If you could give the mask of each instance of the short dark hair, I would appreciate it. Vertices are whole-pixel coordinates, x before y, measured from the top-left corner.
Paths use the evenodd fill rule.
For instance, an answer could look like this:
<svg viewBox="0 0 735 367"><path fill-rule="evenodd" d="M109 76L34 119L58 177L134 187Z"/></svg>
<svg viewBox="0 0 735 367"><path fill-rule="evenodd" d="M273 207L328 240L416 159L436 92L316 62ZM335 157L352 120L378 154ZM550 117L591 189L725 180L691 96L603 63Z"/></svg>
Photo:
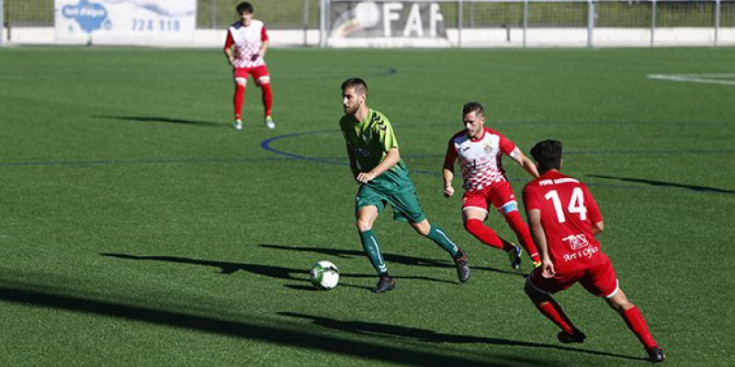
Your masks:
<svg viewBox="0 0 735 367"><path fill-rule="evenodd" d="M484 115L484 107L478 102L476 102L472 101L474 102L469 102L464 105L462 111L463 112L463 116L471 112L475 112L476 115Z"/></svg>
<svg viewBox="0 0 735 367"><path fill-rule="evenodd" d="M363 79L356 77L348 78L341 84L341 88L344 92L347 88L354 88L356 92L361 93L367 95L368 90L367 83Z"/></svg>
<svg viewBox="0 0 735 367"><path fill-rule="evenodd" d="M248 2L242 2L237 5L236 9L238 13L238 14L242 15L242 14L247 12L252 14L254 12L254 8L252 4Z"/></svg>
<svg viewBox="0 0 735 367"><path fill-rule="evenodd" d="M552 169L560 169L562 154L562 145L561 141L549 139L550 140L545 140L538 143L531 149L531 154L538 165L539 172L542 173Z"/></svg>

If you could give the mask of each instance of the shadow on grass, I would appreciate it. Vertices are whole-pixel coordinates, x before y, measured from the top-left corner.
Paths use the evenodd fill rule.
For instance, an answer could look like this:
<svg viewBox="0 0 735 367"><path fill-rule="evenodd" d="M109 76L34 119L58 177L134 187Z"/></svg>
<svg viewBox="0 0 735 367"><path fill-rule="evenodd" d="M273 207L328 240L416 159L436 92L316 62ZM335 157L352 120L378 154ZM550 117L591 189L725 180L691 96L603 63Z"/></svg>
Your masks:
<svg viewBox="0 0 735 367"><path fill-rule="evenodd" d="M182 119L166 117L142 116L92 116L98 118L138 122L172 123L177 124L201 126L224 128L229 127L229 123L220 122L202 121L198 120Z"/></svg>
<svg viewBox="0 0 735 367"><path fill-rule="evenodd" d="M437 333L431 330L417 328L359 321L342 321L321 317L290 312L278 312L279 315L312 320L313 324L323 327L363 335L413 339L421 342L440 343L475 343L553 349L608 357L612 357L633 360L646 360L645 358L622 355L617 354L564 346L511 340L506 339L459 335Z"/></svg>
<svg viewBox="0 0 735 367"><path fill-rule="evenodd" d="M299 269L276 266L204 260L192 259L183 257L165 256L142 256L125 254L107 253L101 253L100 256L112 257L121 259L132 260L158 261L175 263L196 265L220 268L220 274L228 275L238 271L242 271L278 279L291 280L308 283L308 269ZM455 282L422 276L396 276L397 279L411 279L453 284ZM378 278L373 274L353 274L340 272L341 279L350 278ZM364 289L371 289L373 288L361 285L351 284L349 282L341 281L340 286ZM304 290L312 287L305 287L298 285L285 285L289 288L299 290Z"/></svg>
<svg viewBox="0 0 735 367"><path fill-rule="evenodd" d="M545 361L528 358L520 358L482 354L481 360L464 356L455 350L431 348L422 349L401 347L401 345L387 345L370 341L352 340L318 333L296 330L285 321L276 326L267 325L263 320L258 323L250 321L231 321L183 313L89 299L80 297L53 294L32 290L7 288L0 286L0 301L29 305L145 322L152 324L182 328L285 346L324 352L382 362L421 366L496 366L500 367L541 366L550 365Z"/></svg>
<svg viewBox="0 0 735 367"><path fill-rule="evenodd" d="M306 247L277 245L271 244L260 244L259 246L266 248L273 249L316 253L343 258L362 258L366 256L364 252L360 250L350 250L327 248ZM405 265L416 266L444 268L450 268L454 269L456 266L448 261L437 260L415 257L411 256L399 255L385 253L383 257L386 263L396 263ZM481 270L522 277L526 277L527 274L516 272L503 270L490 267L474 266L471 258L469 262L471 270Z"/></svg>
<svg viewBox="0 0 735 367"><path fill-rule="evenodd" d="M633 182L646 184L654 186L671 187L692 190L692 191L708 193L731 194L735 194L735 190L731 190L716 188L694 185L677 184L668 182L643 179L620 177L593 174L584 176L589 177L608 179L612 179L629 182Z"/></svg>

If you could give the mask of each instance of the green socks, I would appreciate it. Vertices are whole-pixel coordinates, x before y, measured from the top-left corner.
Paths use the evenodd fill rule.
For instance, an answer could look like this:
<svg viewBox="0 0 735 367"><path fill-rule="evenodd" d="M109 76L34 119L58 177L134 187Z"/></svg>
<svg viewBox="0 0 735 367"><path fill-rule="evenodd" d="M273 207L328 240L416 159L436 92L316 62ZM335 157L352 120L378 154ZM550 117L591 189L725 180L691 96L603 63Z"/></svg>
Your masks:
<svg viewBox="0 0 735 367"><path fill-rule="evenodd" d="M438 245L450 253L453 258L457 257L459 253L459 249L457 245L455 245L445 232L438 225L431 223L431 228L427 236L427 237L433 241Z"/></svg>
<svg viewBox="0 0 735 367"><path fill-rule="evenodd" d="M388 272L386 264L383 257L377 237L372 229L359 233L363 248L369 259L372 265L380 276L387 275ZM459 248L439 226L435 224L431 224L431 228L426 237L430 239L450 254L454 258L461 255Z"/></svg>
<svg viewBox="0 0 735 367"><path fill-rule="evenodd" d="M365 252L368 256L372 265L378 273L378 274L382 276L388 273L386 264L383 258L377 238L373 230L372 229L360 233L360 238Z"/></svg>

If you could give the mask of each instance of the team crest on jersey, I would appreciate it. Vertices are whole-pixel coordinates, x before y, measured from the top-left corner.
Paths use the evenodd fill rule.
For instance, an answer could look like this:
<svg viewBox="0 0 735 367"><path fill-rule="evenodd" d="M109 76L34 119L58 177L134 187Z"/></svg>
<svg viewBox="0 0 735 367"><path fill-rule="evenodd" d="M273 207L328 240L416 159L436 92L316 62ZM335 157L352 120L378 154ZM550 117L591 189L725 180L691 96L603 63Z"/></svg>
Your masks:
<svg viewBox="0 0 735 367"><path fill-rule="evenodd" d="M492 151L492 147L489 143L485 143L483 146L484 150L486 153L490 153Z"/></svg>
<svg viewBox="0 0 735 367"><path fill-rule="evenodd" d="M370 130L367 130L363 132L361 136L366 143L369 142L371 134L370 135Z"/></svg>

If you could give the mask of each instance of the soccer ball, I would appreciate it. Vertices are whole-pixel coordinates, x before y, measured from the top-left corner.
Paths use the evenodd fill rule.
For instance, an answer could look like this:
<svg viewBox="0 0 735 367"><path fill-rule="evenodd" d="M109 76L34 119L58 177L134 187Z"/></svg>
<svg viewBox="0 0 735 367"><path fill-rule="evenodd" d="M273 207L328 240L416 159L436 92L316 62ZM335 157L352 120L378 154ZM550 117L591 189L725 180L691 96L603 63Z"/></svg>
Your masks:
<svg viewBox="0 0 735 367"><path fill-rule="evenodd" d="M312 268L309 273L310 280L315 288L325 290L329 290L337 286L339 279L338 267L329 261L318 261Z"/></svg>

